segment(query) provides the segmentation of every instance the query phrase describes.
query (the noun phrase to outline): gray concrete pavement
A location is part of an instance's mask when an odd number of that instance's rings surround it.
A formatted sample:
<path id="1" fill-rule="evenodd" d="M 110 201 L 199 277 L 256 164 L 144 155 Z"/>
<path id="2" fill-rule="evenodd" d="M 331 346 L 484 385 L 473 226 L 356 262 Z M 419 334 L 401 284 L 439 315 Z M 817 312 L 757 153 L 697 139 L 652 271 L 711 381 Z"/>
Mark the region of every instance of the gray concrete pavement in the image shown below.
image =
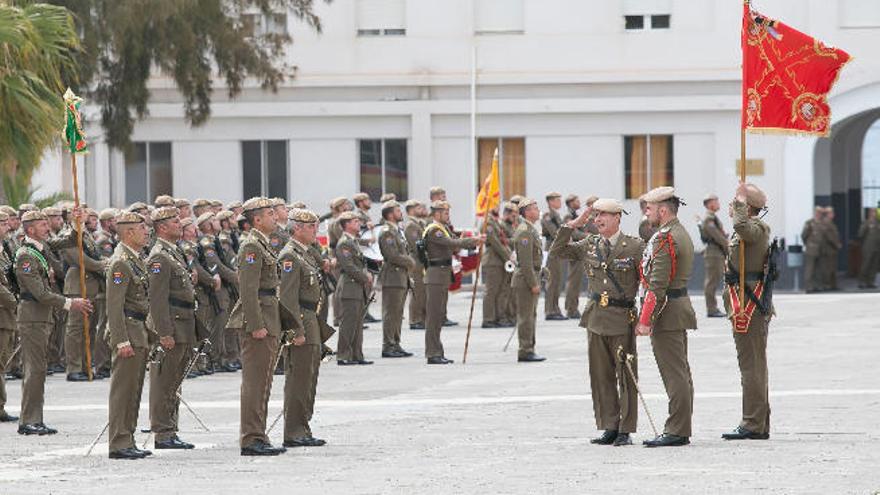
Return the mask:
<path id="1" fill-rule="evenodd" d="M 544 364 L 517 364 L 515 350 L 501 351 L 510 329 L 474 330 L 467 365 L 461 365 L 469 292 L 451 297 L 451 316 L 463 325 L 442 331 L 448 357 L 456 359 L 456 365 L 428 367 L 422 358 L 380 359 L 381 326 L 374 323 L 365 335 L 366 358 L 377 360 L 371 367 L 339 367 L 332 363 L 322 366 L 313 431 L 329 443 L 321 449 L 296 449 L 276 458 L 241 458 L 237 451 L 239 374 L 222 374 L 186 381 L 184 395 L 212 430 L 206 433 L 182 410 L 181 437 L 198 445 L 193 452 L 158 452 L 151 458 L 137 462 L 108 460 L 106 437 L 89 458 L 82 454 L 105 422 L 108 382 L 67 384 L 60 375 L 49 378 L 45 421 L 62 432 L 52 437 L 20 437 L 12 424 L 0 425 L 0 494 L 123 493 L 606 493 L 615 491 L 665 493 L 873 493 L 879 489 L 880 387 L 874 366 L 880 353 L 877 294 L 781 295 L 775 300 L 780 317 L 771 326 L 770 350 L 772 425 L 770 442 L 724 443 L 719 435 L 737 425 L 740 412 L 739 379 L 732 337 L 726 321 L 700 319 L 700 329 L 690 336 L 690 355 L 696 393 L 693 443 L 690 447 L 652 450 L 637 446 L 618 448 L 589 445 L 589 439 L 596 434 L 587 381 L 584 332 L 573 322 L 540 322 L 537 351 L 549 358 Z M 659 428 L 665 418 L 665 398 L 648 339 L 639 339 L 641 385 Z M 403 346 L 420 356 L 423 350 L 423 332 L 404 329 Z M 20 381 L 8 383 L 10 412 L 16 412 L 20 399 Z M 270 405 L 271 418 L 279 411 L 282 383 L 277 380 Z M 637 442 L 652 436 L 645 414 L 641 411 Z M 140 423 L 147 426 L 146 389 Z M 693 303 L 701 314 L 704 301 L 694 296 Z M 271 436 L 280 444 L 280 427 Z"/>

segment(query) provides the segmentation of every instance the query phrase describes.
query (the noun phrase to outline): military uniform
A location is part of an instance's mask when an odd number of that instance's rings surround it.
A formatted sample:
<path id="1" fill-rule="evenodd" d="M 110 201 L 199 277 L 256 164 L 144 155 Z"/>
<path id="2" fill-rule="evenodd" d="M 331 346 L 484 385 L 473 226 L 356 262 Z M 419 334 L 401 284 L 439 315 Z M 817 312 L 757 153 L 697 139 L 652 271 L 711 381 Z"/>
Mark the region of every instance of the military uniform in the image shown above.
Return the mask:
<path id="1" fill-rule="evenodd" d="M 838 290 L 837 274 L 838 254 L 843 247 L 839 230 L 836 223 L 830 219 L 825 219 L 824 240 L 820 253 L 820 257 L 819 264 L 821 273 L 820 277 L 823 281 L 823 285 L 829 290 Z M 830 206 L 825 210 L 830 212 Z"/>
<path id="2" fill-rule="evenodd" d="M 230 303 L 229 286 L 237 292 L 238 277 L 236 271 L 225 264 L 218 250 L 215 235 L 206 234 L 201 236 L 198 241 L 203 265 L 209 274 L 218 274 L 221 280 L 221 287 L 217 290 L 211 289 L 216 299 L 216 307 L 209 300 L 210 338 L 213 344 L 211 353 L 214 367 L 228 370 L 229 362 L 223 357 L 227 355 L 225 345 L 226 323 L 228 319 Z"/>
<path id="3" fill-rule="evenodd" d="M 411 328 L 424 328 L 425 321 L 426 301 L 426 290 L 424 278 L 426 267 L 422 264 L 417 255 L 416 246 L 416 242 L 421 239 L 425 227 L 421 219 L 413 217 L 408 217 L 405 223 L 404 232 L 408 245 L 408 250 L 413 262 L 413 266 L 410 271 L 410 275 L 412 280 L 412 294 L 409 305 L 409 323 Z"/>
<path id="4" fill-rule="evenodd" d="M 182 442 L 177 441 L 179 403 L 178 386 L 191 355 L 196 339 L 195 310 L 195 296 L 191 273 L 187 268 L 186 256 L 176 245 L 166 240 L 159 238 L 153 248 L 147 261 L 149 276 L 149 314 L 153 327 L 159 337 L 174 337 L 174 348 L 166 350 L 159 366 L 150 366 L 150 414 L 151 430 L 154 434 L 157 447 L 162 444 L 176 445 Z"/>
<path id="5" fill-rule="evenodd" d="M 98 296 L 104 301 L 104 279 L 107 262 L 102 259 L 97 246 L 89 233 L 83 232 L 83 255 L 85 274 L 86 295 L 80 295 L 80 284 L 79 253 L 76 247 L 64 249 L 61 253 L 62 258 L 67 268 L 63 286 L 64 294 L 68 297 L 79 297 L 88 298 L 96 308 Z M 68 315 L 65 335 L 66 365 L 66 371 L 69 377 L 78 377 L 83 379 L 88 372 L 85 365 L 84 334 L 83 326 L 84 318 L 81 312 L 74 312 Z M 96 352 L 92 353 L 93 364 L 97 370 L 108 362 L 110 357 L 102 347 L 97 344 L 97 331 L 98 315 L 89 316 L 89 325 L 91 352 L 100 349 L 104 350 L 104 356 Z"/>
<path id="6" fill-rule="evenodd" d="M 742 420 L 735 433 L 751 433 L 762 437 L 769 434 L 770 422 L 769 390 L 767 356 L 767 344 L 769 323 L 773 315 L 773 307 L 768 307 L 765 314 L 753 304 L 747 304 L 743 314 L 739 300 L 739 251 L 741 242 L 745 242 L 745 276 L 747 291 L 761 299 L 765 266 L 769 247 L 770 227 L 760 219 L 749 215 L 749 204 L 762 209 L 767 201 L 762 192 L 754 187 L 747 198 L 748 204 L 737 199 L 733 204 L 733 234 L 728 259 L 727 290 L 724 294 L 724 302 L 733 322 L 733 334 L 741 376 L 743 394 L 742 405 Z M 727 434 L 725 438 L 736 439 Z"/>
<path id="7" fill-rule="evenodd" d="M 109 343 L 113 353 L 109 398 L 109 449 L 111 454 L 128 449 L 136 449 L 134 434 L 136 430 L 146 368 L 146 363 L 151 339 L 146 324 L 149 310 L 147 269 L 139 254 L 121 242 L 111 258 L 107 270 L 107 306 Z M 130 357 L 119 357 L 118 350 L 126 345 L 130 345 L 135 353 Z M 120 225 L 125 216 L 119 219 Z"/>
<path id="8" fill-rule="evenodd" d="M 285 371 L 284 406 L 284 445 L 296 444 L 306 446 L 322 445 L 323 441 L 313 438 L 309 423 L 313 415 L 318 376 L 321 360 L 321 346 L 323 342 L 318 314 L 324 301 L 320 279 L 321 266 L 314 263 L 314 258 L 309 252 L 309 247 L 292 238 L 281 252 L 279 258 L 281 269 L 279 294 L 283 327 L 295 331 L 297 337 L 305 337 L 304 345 L 297 346 L 293 345 L 288 347 Z"/>
<path id="9" fill-rule="evenodd" d="M 858 235 L 861 245 L 861 254 L 862 260 L 859 277 L 859 288 L 876 288 L 875 280 L 877 272 L 880 267 L 880 222 L 877 218 L 873 210 L 870 219 L 863 222 L 860 228 Z"/>
<path id="10" fill-rule="evenodd" d="M 653 328 L 651 339 L 654 356 L 669 399 L 669 414 L 664 429 L 664 434 L 682 438 L 686 441 L 692 434 L 693 386 L 687 355 L 687 329 L 697 329 L 696 317 L 687 292 L 687 284 L 693 269 L 694 247 L 689 234 L 677 218 L 673 218 L 659 228 L 646 246 L 641 264 L 642 276 L 642 303 L 639 323 Z M 648 202 L 660 202 L 675 197 L 672 188 L 660 188 L 645 195 Z"/>
<path id="11" fill-rule="evenodd" d="M 382 316 L 383 336 L 382 355 L 390 357 L 402 357 L 409 354 L 400 346 L 400 338 L 405 302 L 410 283 L 409 273 L 414 267 L 414 263 L 408 252 L 407 241 L 397 224 L 387 220 L 379 238 L 379 245 L 384 261 L 378 278 L 382 288 Z"/>
<path id="12" fill-rule="evenodd" d="M 107 356 L 102 363 L 97 363 L 93 355 L 93 364 L 99 367 L 97 369 L 99 376 L 109 377 L 112 357 L 113 352 L 107 344 L 106 286 L 106 279 L 102 277 L 102 288 L 97 295 L 95 301 L 95 310 L 93 314 L 96 321 L 96 354 L 98 349 L 102 349 Z M 95 244 L 102 259 L 109 259 L 113 254 L 118 241 L 115 235 L 102 230 L 95 237 Z"/>
<path id="13" fill-rule="evenodd" d="M 717 290 L 723 279 L 725 258 L 728 251 L 728 244 L 727 237 L 720 220 L 714 212 L 708 211 L 701 224 L 702 236 L 707 240 L 704 255 L 705 278 L 704 291 L 707 313 L 710 317 L 720 313 L 716 295 Z"/>
<path id="14" fill-rule="evenodd" d="M 563 285 L 563 280 L 564 268 L 562 260 L 555 256 L 548 255 L 547 263 L 548 277 L 545 289 L 545 302 L 544 315 L 549 319 L 556 317 L 563 319 L 558 303 L 559 296 Z M 550 209 L 542 215 L 541 226 L 542 234 L 545 240 L 546 248 L 548 251 L 559 230 L 562 225 L 562 218 L 556 210 Z"/>
<path id="15" fill-rule="evenodd" d="M 639 227 L 639 236 L 643 241 L 647 243 L 649 241 L 656 231 L 656 230 L 651 224 L 647 216 L 643 215 L 642 219 L 640 220 Z"/>
<path id="16" fill-rule="evenodd" d="M 566 316 L 570 318 L 575 318 L 579 316 L 579 297 L 582 285 L 582 281 L 584 276 L 584 265 L 582 261 L 568 261 L 567 267 L 565 310 Z M 579 229 L 573 230 L 572 237 L 576 242 L 584 239 L 589 232 L 587 225 Z M 569 210 L 569 212 L 562 221 L 567 222 L 577 219 L 579 215 L 576 210 Z"/>
<path id="17" fill-rule="evenodd" d="M 270 245 L 277 255 L 285 246 L 289 240 L 289 235 L 286 230 L 286 229 L 279 225 L 275 230 L 268 235 Z"/>
<path id="18" fill-rule="evenodd" d="M 266 432 L 267 407 L 273 379 L 274 358 L 278 350 L 281 327 L 277 289 L 279 282 L 277 259 L 266 235 L 254 227 L 241 242 L 238 261 L 239 299 L 233 307 L 227 326 L 241 331 L 240 339 L 242 367 L 240 444 L 245 455 L 251 449 L 270 445 Z M 270 201 L 264 198 L 254 198 L 244 204 L 245 211 L 255 211 L 271 207 Z M 268 335 L 262 339 L 253 338 L 253 333 L 261 329 L 267 329 Z M 271 454 L 281 453 L 272 449 Z"/>
<path id="19" fill-rule="evenodd" d="M 504 281 L 501 286 L 501 290 L 499 296 L 501 300 L 507 302 L 499 310 L 500 313 L 499 320 L 515 324 L 516 314 L 516 299 L 513 295 L 513 290 L 511 285 L 512 281 L 512 272 L 504 271 Z M 513 238 L 516 230 L 516 224 L 506 221 L 499 222 L 502 231 L 509 244 Z"/>
<path id="20" fill-rule="evenodd" d="M 337 291 L 340 297 L 341 319 L 337 352 L 337 362 L 341 364 L 364 361 L 363 350 L 363 321 L 364 309 L 371 289 L 366 271 L 365 263 L 356 238 L 346 232 L 338 242 L 335 250 L 338 266 L 341 272 Z"/>
<path id="21" fill-rule="evenodd" d="M 221 279 L 228 296 L 227 316 L 231 306 L 238 298 L 238 278 L 235 272 L 238 237 L 235 232 L 223 230 L 215 238 L 215 247 L 218 257 L 224 268 L 221 272 Z M 215 338 L 220 339 L 222 334 L 223 343 L 222 347 L 223 351 L 220 361 L 225 370 L 229 371 L 230 367 L 239 368 L 238 364 L 240 356 L 240 351 L 237 332 L 217 329 L 220 334 Z M 222 326 L 225 327 L 225 321 Z"/>
<path id="22" fill-rule="evenodd" d="M 801 237 L 804 243 L 804 276 L 805 288 L 807 292 L 811 292 L 823 290 L 828 290 L 822 279 L 822 271 L 821 258 L 823 247 L 823 241 L 826 236 L 825 232 L 826 224 L 821 220 L 814 218 L 807 221 L 802 230 Z"/>
<path id="23" fill-rule="evenodd" d="M 68 320 L 67 312 L 62 309 L 54 308 L 53 313 L 53 328 L 49 340 L 47 351 L 47 360 L 50 370 L 55 371 L 62 369 L 62 364 L 65 360 L 69 361 L 65 344 L 66 334 L 65 330 Z M 62 250 L 47 249 L 45 252 L 47 261 L 54 275 L 52 282 L 58 290 L 63 291 L 65 280 L 65 265 L 62 261 Z M 58 233 L 52 233 L 50 239 L 58 239 Z M 94 331 L 92 331 L 91 340 L 93 347 L 95 342 Z M 84 231 L 84 242 L 89 233 Z M 82 338 L 82 325 L 80 325 L 80 335 Z M 82 353 L 82 345 L 79 352 Z"/>
<path id="24" fill-rule="evenodd" d="M 507 314 L 507 300 L 502 297 L 504 293 L 509 291 L 510 280 L 505 269 L 505 264 L 511 257 L 511 250 L 508 245 L 507 238 L 497 219 L 490 214 L 486 219 L 487 224 L 485 228 L 486 242 L 481 263 L 481 267 L 485 289 L 483 297 L 483 308 L 482 327 L 489 328 L 505 325 L 509 323 L 506 318 Z"/>
<path id="25" fill-rule="evenodd" d="M 17 301 L 11 290 L 11 285 L 6 275 L 6 269 L 12 262 L 8 257 L 5 251 L 0 250 L 0 422 L 14 421 L 18 418 L 9 415 L 5 409 L 7 398 L 5 383 L 6 370 L 4 367 L 14 351 L 15 345 L 16 311 Z M 0 214 L 6 216 L 5 212 Z"/>
<path id="26" fill-rule="evenodd" d="M 543 260 L 541 245 L 541 239 L 537 226 L 523 218 L 514 235 L 513 243 L 517 259 L 517 265 L 512 278 L 512 286 L 517 302 L 517 314 L 516 325 L 519 343 L 518 359 L 522 361 L 529 360 L 534 356 L 538 294 L 533 293 L 532 289 L 541 285 L 542 264 Z M 524 203 L 520 203 L 521 209 Z"/>
<path id="27" fill-rule="evenodd" d="M 591 292 L 579 325 L 587 330 L 589 372 L 595 421 L 598 429 L 607 431 L 609 435 L 597 443 L 622 445 L 629 442 L 628 434 L 636 432 L 638 411 L 636 386 L 618 352 L 622 347 L 624 354 L 637 355 L 633 324 L 635 320 L 635 300 L 639 283 L 638 269 L 645 243 L 639 238 L 629 236 L 619 232 L 607 239 L 599 235 L 590 235 L 578 242 L 570 242 L 574 228 L 563 226 L 551 248 L 551 253 L 571 260 L 584 262 Z M 599 200 L 593 205 L 620 213 L 619 205 L 613 201 L 606 206 L 607 200 Z M 637 362 L 635 358 L 630 362 L 633 373 L 637 377 Z M 628 435 L 617 441 L 618 434 Z"/>
<path id="28" fill-rule="evenodd" d="M 452 258 L 458 250 L 476 247 L 476 238 L 453 238 L 447 226 L 435 221 L 427 226 L 423 234 L 425 240 L 428 263 L 425 280 L 426 284 L 426 318 L 425 355 L 429 362 L 434 361 L 446 363 L 452 360 L 446 360 L 440 335 L 443 324 L 447 321 L 447 306 L 449 287 L 452 280 Z M 437 202 L 432 205 L 432 209 L 443 208 L 448 209 L 448 205 L 444 202 Z"/>

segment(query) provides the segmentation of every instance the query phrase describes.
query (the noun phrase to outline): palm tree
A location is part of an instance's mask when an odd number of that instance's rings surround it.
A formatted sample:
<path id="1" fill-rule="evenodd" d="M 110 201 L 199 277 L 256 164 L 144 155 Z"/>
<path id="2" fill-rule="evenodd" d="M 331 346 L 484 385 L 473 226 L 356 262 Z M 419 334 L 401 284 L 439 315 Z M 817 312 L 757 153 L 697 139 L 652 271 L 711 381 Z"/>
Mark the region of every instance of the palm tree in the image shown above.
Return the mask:
<path id="1" fill-rule="evenodd" d="M 62 94 L 67 85 L 63 78 L 76 74 L 75 56 L 79 46 L 79 41 L 70 12 L 62 7 L 24 1 L 12 3 L 0 0 L 0 171 L 5 181 L 28 184 L 47 147 L 57 144 L 63 123 L 64 109 Z"/>

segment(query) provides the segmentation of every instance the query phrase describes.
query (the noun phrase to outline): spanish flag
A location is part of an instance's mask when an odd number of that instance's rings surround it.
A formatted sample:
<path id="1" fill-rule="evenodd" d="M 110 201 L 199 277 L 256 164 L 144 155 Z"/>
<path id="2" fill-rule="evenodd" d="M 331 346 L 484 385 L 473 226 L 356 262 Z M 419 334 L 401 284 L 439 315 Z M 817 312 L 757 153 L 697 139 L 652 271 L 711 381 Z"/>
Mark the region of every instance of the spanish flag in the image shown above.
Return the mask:
<path id="1" fill-rule="evenodd" d="M 493 158 L 491 170 L 489 174 L 484 181 L 476 201 L 476 208 L 477 216 L 484 216 L 489 211 L 499 206 L 500 202 L 500 189 L 498 163 L 498 149 L 496 148 Z"/>

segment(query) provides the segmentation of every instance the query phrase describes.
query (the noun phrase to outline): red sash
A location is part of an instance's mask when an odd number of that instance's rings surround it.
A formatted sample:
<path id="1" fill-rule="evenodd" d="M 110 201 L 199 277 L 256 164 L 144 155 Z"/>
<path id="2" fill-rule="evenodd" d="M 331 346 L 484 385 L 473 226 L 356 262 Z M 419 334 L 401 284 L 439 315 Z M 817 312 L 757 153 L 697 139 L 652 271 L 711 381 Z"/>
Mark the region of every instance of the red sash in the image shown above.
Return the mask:
<path id="1" fill-rule="evenodd" d="M 741 302 L 739 299 L 739 291 L 736 285 L 729 285 L 728 290 L 733 316 L 730 318 L 734 325 L 734 331 L 737 333 L 747 333 L 752 318 L 757 307 L 755 303 L 751 298 L 747 298 L 747 303 L 743 311 L 741 307 Z M 754 291 L 755 299 L 760 299 L 763 293 L 764 287 L 763 282 L 758 282 L 755 287 Z"/>

